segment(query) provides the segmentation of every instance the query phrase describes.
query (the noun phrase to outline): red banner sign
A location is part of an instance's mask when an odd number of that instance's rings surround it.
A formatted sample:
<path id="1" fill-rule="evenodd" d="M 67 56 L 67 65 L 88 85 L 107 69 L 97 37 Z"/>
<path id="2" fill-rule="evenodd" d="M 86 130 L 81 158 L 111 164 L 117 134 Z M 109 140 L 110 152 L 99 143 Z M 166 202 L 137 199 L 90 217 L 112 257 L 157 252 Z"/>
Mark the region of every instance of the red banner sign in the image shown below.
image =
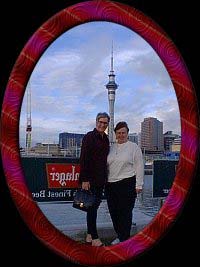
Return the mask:
<path id="1" fill-rule="evenodd" d="M 48 187 L 51 188 L 77 188 L 78 186 L 79 177 L 80 173 L 80 166 L 79 164 L 67 163 L 47 163 L 46 166 L 47 175 L 48 183 Z"/>

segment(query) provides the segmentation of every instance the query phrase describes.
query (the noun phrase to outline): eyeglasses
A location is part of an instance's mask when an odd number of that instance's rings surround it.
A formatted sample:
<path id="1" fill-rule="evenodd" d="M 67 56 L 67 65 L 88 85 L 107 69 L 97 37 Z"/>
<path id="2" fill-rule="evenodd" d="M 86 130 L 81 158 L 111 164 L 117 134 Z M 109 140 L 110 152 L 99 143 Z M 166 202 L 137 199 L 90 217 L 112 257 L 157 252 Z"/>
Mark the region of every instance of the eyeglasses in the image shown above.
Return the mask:
<path id="1" fill-rule="evenodd" d="M 106 125 L 108 125 L 108 122 L 98 121 L 98 123 Z"/>

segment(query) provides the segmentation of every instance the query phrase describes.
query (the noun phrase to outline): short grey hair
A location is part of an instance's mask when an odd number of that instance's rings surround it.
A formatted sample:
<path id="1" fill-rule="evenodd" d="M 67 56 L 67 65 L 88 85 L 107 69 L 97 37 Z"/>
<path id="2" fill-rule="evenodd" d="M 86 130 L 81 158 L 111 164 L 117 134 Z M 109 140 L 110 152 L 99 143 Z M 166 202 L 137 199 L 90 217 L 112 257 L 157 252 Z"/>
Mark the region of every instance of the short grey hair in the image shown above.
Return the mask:
<path id="1" fill-rule="evenodd" d="M 96 122 L 98 122 L 100 118 L 107 118 L 109 123 L 110 119 L 110 116 L 105 112 L 101 112 L 97 114 L 96 118 Z"/>

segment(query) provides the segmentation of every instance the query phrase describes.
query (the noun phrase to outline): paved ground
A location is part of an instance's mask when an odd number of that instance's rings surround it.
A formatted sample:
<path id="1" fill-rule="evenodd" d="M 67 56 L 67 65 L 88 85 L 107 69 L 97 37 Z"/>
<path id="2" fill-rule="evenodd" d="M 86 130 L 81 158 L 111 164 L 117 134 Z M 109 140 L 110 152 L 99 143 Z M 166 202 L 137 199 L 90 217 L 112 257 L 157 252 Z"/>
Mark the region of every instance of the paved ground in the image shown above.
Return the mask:
<path id="1" fill-rule="evenodd" d="M 50 222 L 59 230 L 68 236 L 75 240 L 80 242 L 84 242 L 86 233 L 86 213 L 82 211 L 77 210 L 72 207 L 72 202 L 38 202 L 39 207 Z M 144 188 L 143 193 L 139 195 L 136 201 L 135 207 L 133 211 L 133 223 L 136 223 L 136 227 L 134 224 L 132 226 L 131 235 L 134 235 L 150 223 L 150 222 L 157 213 L 160 207 L 160 200 L 152 197 L 152 175 L 145 175 L 144 184 Z M 106 200 L 103 200 L 99 208 L 98 213 L 97 223 L 99 236 L 104 242 L 104 243 L 109 245 L 111 241 L 115 239 L 116 235 L 114 231 L 109 213 L 107 206 Z"/>
<path id="2" fill-rule="evenodd" d="M 40 208 L 49 221 L 58 229 L 65 234 L 75 240 L 80 242 L 84 242 L 85 237 L 86 233 L 86 213 L 73 208 L 71 202 L 65 203 L 67 202 L 55 203 L 56 202 L 47 203 L 39 202 L 38 204 Z M 101 204 L 98 211 L 98 215 L 97 222 L 99 237 L 107 244 L 108 244 L 115 239 L 116 235 L 113 229 L 111 219 L 108 210 L 106 201 L 104 200 Z M 132 228 L 131 233 L 133 235 L 140 231 L 144 227 L 153 219 L 153 215 L 148 215 L 142 210 L 138 199 L 133 212 L 133 224 Z"/>

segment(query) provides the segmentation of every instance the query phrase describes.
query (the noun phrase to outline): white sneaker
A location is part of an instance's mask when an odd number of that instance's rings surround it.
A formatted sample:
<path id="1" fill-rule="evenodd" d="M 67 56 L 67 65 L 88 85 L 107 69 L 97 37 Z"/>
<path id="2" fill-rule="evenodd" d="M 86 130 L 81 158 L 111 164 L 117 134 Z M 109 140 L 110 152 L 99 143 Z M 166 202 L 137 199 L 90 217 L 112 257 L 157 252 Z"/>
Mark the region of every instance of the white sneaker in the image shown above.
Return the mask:
<path id="1" fill-rule="evenodd" d="M 114 245 L 120 243 L 120 240 L 118 238 L 114 239 L 111 243 L 111 245 Z"/>

